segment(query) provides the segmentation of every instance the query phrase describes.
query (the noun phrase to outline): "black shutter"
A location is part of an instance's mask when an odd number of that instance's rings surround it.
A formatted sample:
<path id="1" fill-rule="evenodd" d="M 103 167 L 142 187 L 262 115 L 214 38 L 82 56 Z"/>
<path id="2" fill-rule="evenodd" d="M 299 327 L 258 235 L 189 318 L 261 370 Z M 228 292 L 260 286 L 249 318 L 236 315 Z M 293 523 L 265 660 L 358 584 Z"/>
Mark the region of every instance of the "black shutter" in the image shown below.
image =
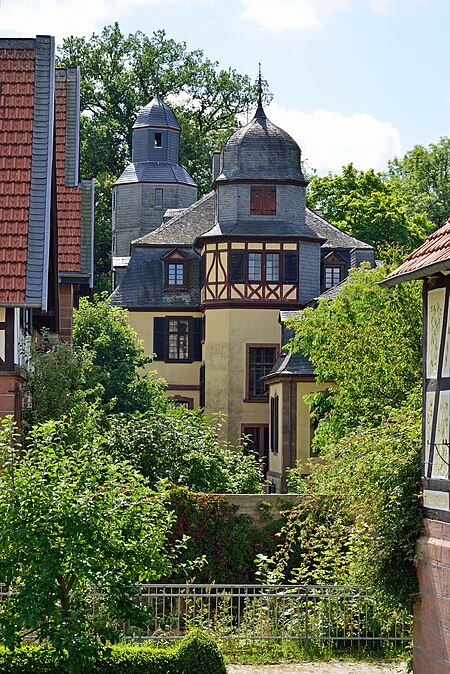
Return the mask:
<path id="1" fill-rule="evenodd" d="M 166 344 L 165 327 L 166 321 L 164 317 L 154 317 L 154 333 L 153 346 L 154 356 L 155 360 L 166 360 Z"/>
<path id="2" fill-rule="evenodd" d="M 229 281 L 232 283 L 245 282 L 245 251 L 241 250 L 242 251 L 234 251 L 230 252 L 229 257 Z"/>
<path id="3" fill-rule="evenodd" d="M 193 346 L 192 357 L 194 361 L 202 361 L 202 318 L 193 318 L 193 322 L 192 339 Z"/>
<path id="4" fill-rule="evenodd" d="M 200 388 L 200 394 L 199 399 L 200 407 L 204 408 L 205 406 L 205 366 L 203 363 L 200 367 L 200 376 L 199 380 Z"/>
<path id="5" fill-rule="evenodd" d="M 283 257 L 283 279 L 285 283 L 294 283 L 298 282 L 298 252 L 284 252 Z"/>

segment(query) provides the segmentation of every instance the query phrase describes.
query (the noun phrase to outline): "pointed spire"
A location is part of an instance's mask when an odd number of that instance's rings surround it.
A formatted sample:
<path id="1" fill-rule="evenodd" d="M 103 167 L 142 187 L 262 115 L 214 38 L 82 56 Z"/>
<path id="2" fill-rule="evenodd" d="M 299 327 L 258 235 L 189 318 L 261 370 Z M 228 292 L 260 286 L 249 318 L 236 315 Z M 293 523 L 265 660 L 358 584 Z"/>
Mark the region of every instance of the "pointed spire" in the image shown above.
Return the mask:
<path id="1" fill-rule="evenodd" d="M 258 108 L 261 107 L 262 109 L 262 81 L 261 68 L 261 64 L 259 61 L 259 67 L 258 86 Z"/>

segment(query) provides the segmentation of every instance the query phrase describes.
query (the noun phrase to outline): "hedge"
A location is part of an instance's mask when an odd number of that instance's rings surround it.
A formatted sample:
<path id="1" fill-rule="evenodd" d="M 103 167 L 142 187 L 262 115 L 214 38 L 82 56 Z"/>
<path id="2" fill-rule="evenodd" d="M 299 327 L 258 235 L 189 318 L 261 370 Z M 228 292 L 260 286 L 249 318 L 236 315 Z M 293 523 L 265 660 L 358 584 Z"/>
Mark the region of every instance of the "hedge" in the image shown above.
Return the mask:
<path id="1" fill-rule="evenodd" d="M 196 630 L 185 637 L 178 648 L 170 649 L 142 646 L 114 646 L 105 649 L 100 657 L 87 668 L 82 670 L 82 674 L 143 674 L 226 674 L 226 669 L 222 655 L 216 643 L 209 637 Z M 0 674 L 67 674 L 67 663 L 56 655 L 52 648 L 41 646 L 25 646 L 11 651 L 0 647 Z"/>

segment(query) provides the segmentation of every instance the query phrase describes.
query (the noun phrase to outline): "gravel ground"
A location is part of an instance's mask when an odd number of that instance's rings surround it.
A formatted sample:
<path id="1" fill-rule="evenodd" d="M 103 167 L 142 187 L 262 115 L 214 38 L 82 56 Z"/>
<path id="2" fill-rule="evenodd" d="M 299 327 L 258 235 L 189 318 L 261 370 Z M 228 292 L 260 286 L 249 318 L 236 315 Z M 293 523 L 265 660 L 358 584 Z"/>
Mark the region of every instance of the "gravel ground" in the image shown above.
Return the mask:
<path id="1" fill-rule="evenodd" d="M 406 674 L 406 664 L 402 663 L 391 664 L 379 663 L 348 662 L 339 660 L 324 662 L 318 662 L 290 663 L 271 665 L 228 665 L 228 673 L 231 674 Z"/>

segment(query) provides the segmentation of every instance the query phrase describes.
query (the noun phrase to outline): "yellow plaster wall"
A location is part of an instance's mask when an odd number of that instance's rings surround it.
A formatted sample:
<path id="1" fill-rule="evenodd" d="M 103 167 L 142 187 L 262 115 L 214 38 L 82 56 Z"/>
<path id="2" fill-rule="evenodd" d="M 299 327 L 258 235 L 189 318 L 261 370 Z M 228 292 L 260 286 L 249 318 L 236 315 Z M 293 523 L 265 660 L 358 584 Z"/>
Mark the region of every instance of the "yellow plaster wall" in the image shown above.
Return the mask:
<path id="1" fill-rule="evenodd" d="M 306 395 L 320 391 L 324 391 L 331 387 L 329 383 L 318 384 L 315 382 L 297 382 L 297 432 L 296 436 L 297 452 L 297 462 L 303 472 L 309 472 L 307 463 L 310 458 L 311 432 L 311 423 L 309 407 L 306 403 L 303 398 Z"/>
<path id="2" fill-rule="evenodd" d="M 273 397 L 276 393 L 278 396 L 279 411 L 278 434 L 278 453 L 269 452 L 269 471 L 276 473 L 281 473 L 282 467 L 282 455 L 283 451 L 282 440 L 283 418 L 283 386 L 282 382 L 276 382 L 278 383 L 271 384 L 269 388 L 269 397 Z M 270 416 L 270 407 L 268 410 L 268 416 Z"/>
<path id="3" fill-rule="evenodd" d="M 205 377 L 205 409 L 207 413 L 222 412 L 228 416 L 223 428 L 223 435 L 226 440 L 234 444 L 241 437 L 241 425 L 269 424 L 268 399 L 263 402 L 246 402 L 246 344 L 280 345 L 280 327 L 278 323 L 279 309 L 238 309 L 208 309 L 205 314 L 206 326 L 206 337 L 203 353 L 203 357 L 206 364 Z"/>
<path id="4" fill-rule="evenodd" d="M 158 375 L 162 377 L 167 381 L 169 385 L 195 386 L 199 386 L 199 374 L 201 362 L 197 361 L 190 363 L 167 363 L 157 360 L 145 366 L 146 371 L 157 371 Z M 165 317 L 171 315 L 165 312 L 138 312 L 128 311 L 128 318 L 130 326 L 137 332 L 139 339 L 143 340 L 144 350 L 146 355 L 153 355 L 153 319 L 156 317 Z M 181 317 L 186 316 L 201 317 L 201 313 L 177 312 L 172 316 Z M 194 392 L 188 391 L 176 391 L 176 393 L 190 397 L 194 397 Z M 169 391 L 168 394 L 173 396 L 173 391 Z M 196 398 L 198 400 L 198 391 Z"/>

